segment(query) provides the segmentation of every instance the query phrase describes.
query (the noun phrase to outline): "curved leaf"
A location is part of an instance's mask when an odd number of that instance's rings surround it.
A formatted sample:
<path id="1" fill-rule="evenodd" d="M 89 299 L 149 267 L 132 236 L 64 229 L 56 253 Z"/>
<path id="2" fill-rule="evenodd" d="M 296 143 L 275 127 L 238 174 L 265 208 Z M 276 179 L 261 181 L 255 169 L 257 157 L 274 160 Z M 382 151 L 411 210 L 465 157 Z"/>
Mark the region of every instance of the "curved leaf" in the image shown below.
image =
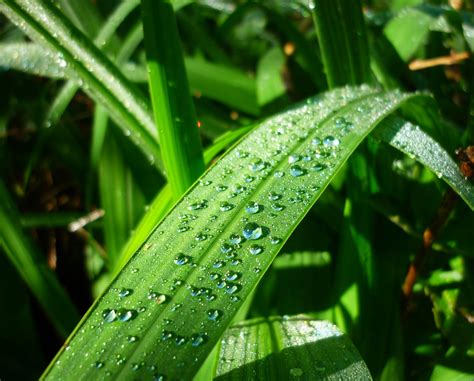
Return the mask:
<path id="1" fill-rule="evenodd" d="M 350 155 L 376 124 L 413 95 L 396 92 L 384 93 L 364 87 L 336 89 L 311 99 L 265 121 L 211 168 L 177 204 L 123 269 L 106 292 L 91 309 L 46 372 L 46 379 L 77 378 L 96 378 L 109 373 L 118 379 L 127 377 L 142 378 L 164 375 L 169 378 L 190 378 L 198 369 L 246 298 L 252 291 L 286 240 Z"/>
<path id="2" fill-rule="evenodd" d="M 455 162 L 442 146 L 432 138 L 419 127 L 405 120 L 395 117 L 390 117 L 383 121 L 380 126 L 375 132 L 375 135 L 389 144 L 420 162 L 441 178 L 459 194 L 469 206 L 474 211 L 474 186 L 463 178 L 459 169 Z"/>
<path id="3" fill-rule="evenodd" d="M 220 355 L 215 380 L 223 380 L 265 379 L 284 380 L 292 379 L 305 380 L 371 380 L 372 378 L 368 369 L 354 345 L 335 325 L 325 321 L 319 321 L 303 316 L 281 317 L 259 318 L 237 324 L 227 329 L 221 341 Z"/>

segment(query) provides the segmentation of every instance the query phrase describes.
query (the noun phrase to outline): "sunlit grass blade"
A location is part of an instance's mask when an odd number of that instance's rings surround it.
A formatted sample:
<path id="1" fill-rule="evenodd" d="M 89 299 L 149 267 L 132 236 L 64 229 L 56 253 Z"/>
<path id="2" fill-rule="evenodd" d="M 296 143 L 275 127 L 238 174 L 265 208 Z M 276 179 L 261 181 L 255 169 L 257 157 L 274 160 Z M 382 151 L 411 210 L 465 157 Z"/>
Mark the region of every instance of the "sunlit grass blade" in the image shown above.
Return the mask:
<path id="1" fill-rule="evenodd" d="M 50 320 L 56 330 L 61 336 L 66 337 L 72 330 L 79 320 L 79 316 L 76 309 L 53 273 L 48 267 L 46 263 L 34 246 L 30 238 L 22 230 L 18 213 L 14 204 L 2 180 L 0 180 L 0 241 L 9 259 L 17 270 L 36 298 Z"/>
<path id="2" fill-rule="evenodd" d="M 157 126 L 162 147 L 162 156 L 165 169 L 174 199 L 177 200 L 202 173 L 205 169 L 195 110 L 189 92 L 189 87 L 173 8 L 168 1 L 160 0 L 141 0 L 142 16 L 144 32 L 150 92 L 155 121 Z"/>
<path id="3" fill-rule="evenodd" d="M 68 351 L 61 351 L 46 372 L 46 379 L 57 379 L 66 374 L 70 377 L 97 377 L 108 371 L 114 377 L 148 377 L 151 369 L 170 378 L 190 378 L 198 369 L 246 298 L 252 291 L 284 243 L 351 154 L 376 124 L 406 101 L 416 96 L 396 92 L 382 93 L 367 87 L 338 89 L 308 100 L 281 114 L 264 121 L 214 165 L 177 204 L 117 276 L 106 293 L 98 300 L 68 341 Z M 99 354 L 85 359 L 77 354 L 85 351 Z M 117 354 L 124 358 L 124 362 L 117 364 Z"/>
<path id="4" fill-rule="evenodd" d="M 330 89 L 342 85 L 367 83 L 371 82 L 368 45 L 362 9 L 360 0 L 356 0 L 348 2 L 343 0 L 315 0 L 313 12 L 323 64 Z"/>
<path id="5" fill-rule="evenodd" d="M 127 242 L 122 251 L 120 258 L 120 262 L 116 269 L 120 270 L 126 264 L 131 257 L 139 248 L 154 229 L 161 221 L 172 206 L 172 200 L 171 189 L 167 183 L 160 191 L 148 207 L 146 212 L 134 230 L 134 233 Z M 253 128 L 253 126 L 247 126 L 234 131 L 230 131 L 222 135 L 209 147 L 204 152 L 204 160 L 207 165 L 225 148 L 239 139 Z"/>
<path id="6" fill-rule="evenodd" d="M 444 180 L 466 203 L 474 211 L 474 186 L 468 180 L 464 179 L 456 163 L 445 149 L 437 142 L 417 126 L 407 121 L 397 117 L 393 116 L 383 122 L 375 132 L 375 136 L 391 145 L 395 148 L 414 158 L 431 170 L 440 178 Z"/>
<path id="7" fill-rule="evenodd" d="M 296 379 L 319 380 L 340 380 L 345 379 L 372 380 L 371 375 L 359 353 L 348 337 L 343 334 L 338 328 L 329 322 L 314 320 L 303 315 L 288 317 L 257 318 L 237 324 L 227 329 L 222 339 L 220 347 L 220 360 L 217 366 L 215 380 L 242 380 L 248 378 L 250 374 L 254 379 L 266 379 L 283 380 Z"/>
<path id="8" fill-rule="evenodd" d="M 76 28 L 69 21 L 54 5 L 38 0 L 5 0 L 0 5 L 0 10 L 31 37 L 51 49 L 63 55 L 57 65 L 62 66 L 66 65 L 74 71 L 80 79 L 84 88 L 95 98 L 107 108 L 111 115 L 122 128 L 144 153 L 146 157 L 158 167 L 161 168 L 161 155 L 157 140 L 157 133 L 144 97 L 123 75 L 100 50 L 96 47 Z"/>

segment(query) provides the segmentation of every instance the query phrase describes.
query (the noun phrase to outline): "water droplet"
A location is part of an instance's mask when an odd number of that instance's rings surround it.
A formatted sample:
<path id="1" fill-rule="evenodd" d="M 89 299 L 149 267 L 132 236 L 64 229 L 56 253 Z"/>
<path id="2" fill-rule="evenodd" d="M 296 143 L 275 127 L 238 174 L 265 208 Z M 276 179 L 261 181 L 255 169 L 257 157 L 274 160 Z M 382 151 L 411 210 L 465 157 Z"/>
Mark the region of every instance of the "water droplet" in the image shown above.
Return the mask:
<path id="1" fill-rule="evenodd" d="M 188 209 L 191 210 L 200 210 L 206 208 L 207 208 L 207 200 L 203 200 L 192 203 L 188 207 Z"/>
<path id="2" fill-rule="evenodd" d="M 223 253 L 228 253 L 232 251 L 233 249 L 233 248 L 230 244 L 226 243 L 225 243 L 221 246 L 220 251 Z"/>
<path id="3" fill-rule="evenodd" d="M 213 264 L 213 268 L 221 268 L 225 266 L 225 262 L 223 261 L 217 260 L 219 261 L 215 261 Z"/>
<path id="4" fill-rule="evenodd" d="M 191 337 L 191 342 L 192 346 L 197 347 L 202 345 L 206 343 L 208 339 L 208 337 L 207 333 L 196 333 L 198 334 L 193 334 Z"/>
<path id="5" fill-rule="evenodd" d="M 240 290 L 240 286 L 238 284 L 232 283 L 228 283 L 225 289 L 225 290 L 227 294 L 234 294 Z"/>
<path id="6" fill-rule="evenodd" d="M 263 235 L 263 231 L 262 227 L 257 224 L 253 222 L 250 222 L 245 225 L 242 232 L 244 237 L 249 240 L 256 240 L 262 237 Z"/>
<path id="7" fill-rule="evenodd" d="M 270 243 L 275 245 L 281 242 L 281 239 L 277 237 L 273 236 L 269 237 L 270 239 Z"/>
<path id="8" fill-rule="evenodd" d="M 98 361 L 94 363 L 93 366 L 94 368 L 99 369 L 103 368 L 105 364 L 103 363 L 105 362 Z"/>
<path id="9" fill-rule="evenodd" d="M 219 207 L 221 211 L 226 212 L 224 211 L 229 211 L 234 208 L 234 205 L 229 203 L 225 201 L 224 201 L 220 203 Z"/>
<path id="10" fill-rule="evenodd" d="M 289 156 L 288 159 L 289 164 L 292 164 L 297 162 L 301 160 L 301 156 L 297 154 L 293 154 Z"/>
<path id="11" fill-rule="evenodd" d="M 235 259 L 231 261 L 231 265 L 236 266 L 241 264 L 242 262 L 242 260 L 240 259 Z"/>
<path id="12" fill-rule="evenodd" d="M 225 275 L 226 280 L 231 281 L 233 281 L 239 279 L 241 275 L 240 273 L 233 271 L 228 271 Z"/>
<path id="13" fill-rule="evenodd" d="M 256 201 L 251 201 L 246 205 L 245 209 L 248 213 L 253 214 L 255 214 L 262 210 L 262 206 L 255 202 Z"/>
<path id="14" fill-rule="evenodd" d="M 270 193 L 269 191 L 268 198 L 272 201 L 276 201 L 282 198 L 282 195 L 272 191 Z"/>
<path id="15" fill-rule="evenodd" d="M 311 144 L 315 146 L 318 146 L 322 144 L 322 141 L 318 138 L 314 138 L 313 140 L 312 138 Z"/>
<path id="16" fill-rule="evenodd" d="M 331 135 L 327 135 L 323 140 L 323 145 L 328 148 L 330 148 L 337 147 L 340 143 L 339 139 L 338 139 Z"/>
<path id="17" fill-rule="evenodd" d="M 240 301 L 240 297 L 236 295 L 231 295 L 230 299 L 231 301 L 231 302 L 235 303 L 239 301 Z"/>
<path id="18" fill-rule="evenodd" d="M 276 170 L 274 173 L 274 177 L 277 178 L 282 178 L 284 176 L 284 172 L 281 170 Z"/>
<path id="19" fill-rule="evenodd" d="M 229 242 L 234 245 L 237 245 L 241 243 L 242 241 L 242 237 L 238 234 L 235 233 L 231 234 L 229 238 Z"/>
<path id="20" fill-rule="evenodd" d="M 249 247 L 249 252 L 253 255 L 258 255 L 262 253 L 264 249 L 262 248 L 264 247 L 254 244 Z"/>
<path id="21" fill-rule="evenodd" d="M 285 209 L 285 206 L 281 204 L 275 203 L 274 202 L 271 206 L 272 210 L 277 211 L 281 211 Z"/>
<path id="22" fill-rule="evenodd" d="M 133 363 L 131 366 L 131 367 L 133 371 L 137 371 L 141 368 L 142 364 L 138 363 Z"/>
<path id="23" fill-rule="evenodd" d="M 157 293 L 150 290 L 147 296 L 147 299 L 151 300 L 156 299 L 158 295 Z"/>
<path id="24" fill-rule="evenodd" d="M 215 281 L 220 279 L 222 277 L 219 274 L 214 272 L 215 273 L 211 273 L 209 277 L 211 280 Z"/>
<path id="25" fill-rule="evenodd" d="M 254 181 L 255 179 L 255 177 L 247 175 L 247 176 L 244 177 L 244 181 L 247 183 L 250 183 Z"/>
<path id="26" fill-rule="evenodd" d="M 320 172 L 327 168 L 326 164 L 318 163 L 314 165 L 310 168 L 312 170 L 310 171 Z"/>
<path id="27" fill-rule="evenodd" d="M 305 174 L 305 170 L 298 165 L 294 165 L 290 167 L 290 174 L 295 177 L 299 177 L 304 175 Z"/>
<path id="28" fill-rule="evenodd" d="M 207 315 L 209 320 L 216 321 L 220 319 L 223 314 L 223 312 L 219 310 L 215 309 L 211 309 L 207 311 Z"/>
<path id="29" fill-rule="evenodd" d="M 117 317 L 117 311 L 113 309 L 107 309 L 103 311 L 102 316 L 105 322 L 110 323 L 115 321 Z"/>
<path id="30" fill-rule="evenodd" d="M 254 172 L 262 171 L 266 167 L 266 163 L 262 160 L 258 158 L 252 160 L 249 165 L 249 169 Z"/>
<path id="31" fill-rule="evenodd" d="M 178 265 L 184 265 L 188 263 L 191 259 L 191 257 L 186 255 L 182 253 L 181 253 L 177 255 L 174 260 L 174 263 Z"/>
<path id="32" fill-rule="evenodd" d="M 137 341 L 138 341 L 138 337 L 136 336 L 129 336 L 128 335 L 127 340 L 129 343 L 133 343 Z"/>
<path id="33" fill-rule="evenodd" d="M 131 320 L 136 317 L 136 312 L 133 310 L 131 310 L 121 309 L 118 314 L 118 320 L 122 322 L 127 322 Z"/>
<path id="34" fill-rule="evenodd" d="M 249 156 L 249 153 L 245 151 L 240 150 L 238 151 L 237 152 L 237 157 L 240 158 L 245 158 Z"/>
<path id="35" fill-rule="evenodd" d="M 216 285 L 216 286 L 218 289 L 222 289 L 226 287 L 227 286 L 227 282 L 224 280 L 219 280 Z"/>
<path id="36" fill-rule="evenodd" d="M 239 184 L 237 184 L 233 186 L 232 190 L 235 195 L 237 195 L 245 191 L 246 189 L 247 188 Z"/>
<path id="37" fill-rule="evenodd" d="M 124 288 L 119 291 L 119 296 L 120 298 L 124 298 L 131 295 L 133 292 L 133 290 Z"/>
<path id="38" fill-rule="evenodd" d="M 177 336 L 179 335 L 175 336 L 175 344 L 178 346 L 180 346 L 186 343 L 186 341 L 187 341 L 185 337 L 181 336 Z"/>
<path id="39" fill-rule="evenodd" d="M 195 236 L 195 240 L 199 242 L 206 240 L 208 237 L 209 236 L 203 233 L 199 233 Z"/>
<path id="40" fill-rule="evenodd" d="M 155 300 L 157 305 L 159 305 L 165 303 L 167 299 L 167 296 L 163 294 L 161 294 L 155 298 L 157 299 Z"/>
<path id="41" fill-rule="evenodd" d="M 223 191 L 227 190 L 228 187 L 226 185 L 220 184 L 215 186 L 215 190 L 218 192 L 225 192 Z"/>
<path id="42" fill-rule="evenodd" d="M 178 225 L 177 231 L 178 233 L 182 233 L 187 231 L 190 230 L 190 226 L 185 222 L 186 223 L 182 223 Z"/>
<path id="43" fill-rule="evenodd" d="M 172 339 L 173 339 L 174 335 L 174 333 L 170 331 L 166 330 L 164 330 L 161 335 L 162 341 L 166 341 Z"/>

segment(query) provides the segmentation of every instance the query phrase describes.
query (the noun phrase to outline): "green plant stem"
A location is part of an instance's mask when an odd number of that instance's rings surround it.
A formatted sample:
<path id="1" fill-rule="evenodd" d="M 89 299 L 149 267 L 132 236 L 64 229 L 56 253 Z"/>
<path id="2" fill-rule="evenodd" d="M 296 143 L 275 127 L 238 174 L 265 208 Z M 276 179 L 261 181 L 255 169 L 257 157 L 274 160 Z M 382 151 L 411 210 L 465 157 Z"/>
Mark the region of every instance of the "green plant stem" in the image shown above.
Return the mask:
<path id="1" fill-rule="evenodd" d="M 142 0 L 142 11 L 150 91 L 155 119 L 158 129 L 163 152 L 163 161 L 174 199 L 178 199 L 205 169 L 201 145 L 194 108 L 189 92 L 189 87 L 184 65 L 174 12 L 170 2 L 163 0 Z"/>
<path id="2" fill-rule="evenodd" d="M 350 84 L 368 83 L 371 79 L 368 43 L 360 0 L 315 0 L 315 6 L 313 10 L 313 16 L 317 31 L 322 59 L 328 82 L 330 88 Z"/>

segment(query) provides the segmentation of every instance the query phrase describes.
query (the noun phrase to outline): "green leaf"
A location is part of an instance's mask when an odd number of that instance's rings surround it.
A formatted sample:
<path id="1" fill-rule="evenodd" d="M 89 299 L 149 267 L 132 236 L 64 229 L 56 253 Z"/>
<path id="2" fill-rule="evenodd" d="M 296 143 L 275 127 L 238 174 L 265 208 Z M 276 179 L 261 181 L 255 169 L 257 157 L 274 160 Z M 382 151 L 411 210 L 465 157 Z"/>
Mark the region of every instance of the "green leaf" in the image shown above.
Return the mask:
<path id="1" fill-rule="evenodd" d="M 367 87 L 338 89 L 313 98 L 263 122 L 213 166 L 177 204 L 122 270 L 105 294 L 98 300 L 68 341 L 68 350 L 61 351 L 46 372 L 46 379 L 60 379 L 64 377 L 98 377 L 108 372 L 115 377 L 150 377 L 150 367 L 170 378 L 190 378 L 198 369 L 246 298 L 257 284 L 283 244 L 350 155 L 378 122 L 413 96 L 396 92 L 382 93 Z M 86 358 L 77 354 L 86 352 L 93 355 Z"/>
<path id="2" fill-rule="evenodd" d="M 286 90 L 283 80 L 283 70 L 285 62 L 285 56 L 279 47 L 276 47 L 269 50 L 259 61 L 257 69 L 257 95 L 259 104 L 264 105 L 274 100 L 284 94 Z"/>
<path id="3" fill-rule="evenodd" d="M 442 179 L 458 193 L 472 210 L 474 210 L 474 186 L 462 176 L 460 170 L 455 162 L 442 146 L 417 126 L 405 120 L 393 116 L 383 121 L 380 126 L 375 132 L 375 136 L 385 141 L 394 147 L 420 162 Z"/>
<path id="4" fill-rule="evenodd" d="M 18 213 L 16 207 L 9 194 L 2 180 L 0 180 L 0 242 L 5 250 L 7 256 L 37 299 L 39 303 L 52 323 L 57 332 L 62 336 L 66 337 L 70 332 L 79 319 L 76 309 L 53 273 L 47 266 L 46 261 L 36 249 L 28 236 L 22 230 Z"/>
<path id="5" fill-rule="evenodd" d="M 349 84 L 353 85 L 371 82 L 368 44 L 360 0 L 356 0 L 348 2 L 343 0 L 314 0 L 313 16 L 317 32 L 321 55 L 328 82 L 330 88 Z"/>
<path id="6" fill-rule="evenodd" d="M 149 86 L 155 121 L 157 125 L 162 146 L 162 157 L 174 200 L 178 200 L 205 169 L 201 144 L 193 102 L 189 94 L 189 89 L 174 11 L 170 3 L 162 0 L 142 0 L 142 17 L 144 30 Z"/>
<path id="7" fill-rule="evenodd" d="M 242 380 L 250 378 L 261 379 L 288 380 L 292 379 L 311 380 L 338 380 L 347 379 L 368 380 L 372 379 L 368 369 L 354 345 L 338 328 L 329 322 L 319 321 L 300 315 L 301 316 L 258 318 L 240 323 L 227 329 L 221 341 L 220 354 L 215 380 Z"/>
<path id="8" fill-rule="evenodd" d="M 137 146 L 141 149 L 149 160 L 161 169 L 161 155 L 157 141 L 157 132 L 144 97 L 139 92 L 101 51 L 76 28 L 70 22 L 56 7 L 48 2 L 37 0 L 5 0 L 0 5 L 0 10 L 34 40 L 38 41 L 46 47 L 62 55 L 57 65 L 62 66 L 67 66 L 74 71 L 83 83 L 83 87 L 96 99 L 105 106 L 117 123 Z"/>

